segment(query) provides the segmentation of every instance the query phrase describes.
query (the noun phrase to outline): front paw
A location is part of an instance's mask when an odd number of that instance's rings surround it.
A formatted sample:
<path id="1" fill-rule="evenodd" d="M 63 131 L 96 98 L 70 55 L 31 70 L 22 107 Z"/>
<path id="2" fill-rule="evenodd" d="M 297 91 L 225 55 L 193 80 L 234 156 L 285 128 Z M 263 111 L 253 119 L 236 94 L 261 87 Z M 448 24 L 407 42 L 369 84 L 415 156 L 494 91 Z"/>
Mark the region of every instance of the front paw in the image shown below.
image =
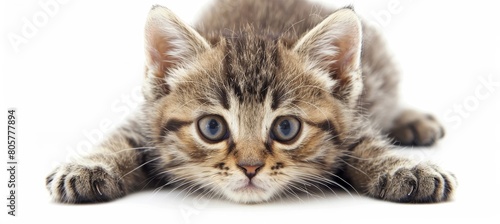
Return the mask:
<path id="1" fill-rule="evenodd" d="M 67 203 L 87 203 L 108 201 L 125 195 L 123 184 L 118 175 L 110 168 L 102 164 L 83 165 L 83 164 L 70 163 L 60 166 L 46 178 L 46 186 L 55 201 Z"/>
<path id="2" fill-rule="evenodd" d="M 409 110 L 403 112 L 400 116 L 395 122 L 395 126 L 390 130 L 389 135 L 394 141 L 395 145 L 410 146 L 429 146 L 433 145 L 436 141 L 442 138 L 445 134 L 444 129 L 440 123 L 431 115 Z"/>
<path id="3" fill-rule="evenodd" d="M 420 164 L 416 166 L 408 168 L 399 168 L 392 172 L 383 174 L 377 179 L 375 181 L 370 193 L 375 197 L 390 201 L 401 202 L 422 203 L 426 203 L 446 201 L 451 199 L 457 184 L 455 176 L 449 172 L 443 171 L 437 166 L 430 164 Z"/>

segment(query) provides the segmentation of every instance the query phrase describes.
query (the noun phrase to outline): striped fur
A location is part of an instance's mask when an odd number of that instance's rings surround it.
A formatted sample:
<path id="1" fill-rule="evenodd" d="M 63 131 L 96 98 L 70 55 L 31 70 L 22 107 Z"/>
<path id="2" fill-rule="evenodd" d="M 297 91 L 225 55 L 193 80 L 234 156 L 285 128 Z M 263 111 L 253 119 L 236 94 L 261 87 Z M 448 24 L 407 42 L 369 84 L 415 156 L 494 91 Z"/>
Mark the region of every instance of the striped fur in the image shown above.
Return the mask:
<path id="1" fill-rule="evenodd" d="M 360 20 L 351 8 L 331 10 L 300 0 L 219 0 L 203 17 L 194 29 L 185 24 L 165 7 L 154 6 L 146 21 L 146 71 L 143 91 L 146 99 L 139 115 L 132 118 L 98 147 L 92 155 L 58 167 L 47 179 L 47 187 L 56 201 L 74 203 L 108 201 L 146 187 L 175 185 L 208 197 L 219 196 L 238 202 L 253 203 L 307 191 L 306 186 L 320 187 L 336 185 L 374 197 L 397 202 L 436 202 L 450 200 L 457 184 L 454 176 L 433 164 L 415 162 L 393 153 L 393 144 L 430 145 L 443 136 L 443 130 L 436 120 L 424 114 L 399 108 L 396 93 L 398 74 L 378 32 Z M 207 140 L 198 127 L 201 118 L 214 115 L 221 119 L 228 131 L 220 141 Z M 289 141 L 279 141 L 273 131 L 277 120 L 284 117 L 297 120 L 300 125 L 296 137 Z"/>

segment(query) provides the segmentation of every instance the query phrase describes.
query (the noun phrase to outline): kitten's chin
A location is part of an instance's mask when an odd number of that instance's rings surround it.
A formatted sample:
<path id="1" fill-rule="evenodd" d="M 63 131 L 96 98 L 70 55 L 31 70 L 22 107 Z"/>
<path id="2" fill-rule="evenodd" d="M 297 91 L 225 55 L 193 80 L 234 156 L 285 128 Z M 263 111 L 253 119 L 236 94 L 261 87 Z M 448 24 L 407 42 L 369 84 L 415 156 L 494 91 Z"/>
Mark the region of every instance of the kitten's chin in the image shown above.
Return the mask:
<path id="1" fill-rule="evenodd" d="M 274 191 L 270 189 L 265 189 L 251 184 L 241 187 L 240 187 L 233 189 L 228 189 L 224 190 L 224 193 L 226 197 L 230 200 L 240 203 L 258 203 L 270 200 L 274 194 Z"/>

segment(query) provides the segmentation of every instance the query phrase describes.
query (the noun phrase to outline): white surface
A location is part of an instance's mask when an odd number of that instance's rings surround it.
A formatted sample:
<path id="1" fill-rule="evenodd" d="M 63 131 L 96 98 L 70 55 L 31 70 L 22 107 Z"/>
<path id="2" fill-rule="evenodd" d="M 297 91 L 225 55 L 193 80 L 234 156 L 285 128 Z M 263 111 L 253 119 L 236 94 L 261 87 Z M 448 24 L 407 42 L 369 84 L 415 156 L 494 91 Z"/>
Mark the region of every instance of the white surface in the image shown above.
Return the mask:
<path id="1" fill-rule="evenodd" d="M 46 24 L 38 24 L 37 31 L 15 50 L 8 38 L 12 33 L 20 35 L 26 19 L 32 20 L 34 16 L 43 21 L 43 10 L 37 1 L 1 1 L 1 56 L 2 110 L 12 106 L 18 108 L 19 172 L 18 217 L 12 218 L 6 215 L 6 200 L 2 200 L 1 223 L 25 223 L 36 221 L 59 223 L 141 222 L 170 223 L 328 223 L 348 222 L 357 223 L 361 220 L 380 222 L 416 223 L 425 220 L 432 223 L 444 220 L 483 220 L 476 223 L 498 223 L 499 217 L 500 161 L 500 43 L 498 6 L 492 1 L 426 1 L 394 0 L 392 4 L 401 4 L 394 10 L 387 0 L 371 1 L 338 1 L 337 6 L 353 3 L 358 13 L 370 20 L 380 23 L 403 71 L 401 95 L 405 104 L 434 114 L 446 125 L 447 135 L 437 146 L 429 149 L 414 149 L 411 153 L 415 159 L 431 159 L 455 173 L 460 182 L 455 201 L 438 204 L 412 205 L 385 202 L 338 192 L 339 196 L 330 193 L 325 199 L 304 199 L 253 205 L 242 205 L 224 201 L 197 202 L 191 197 L 186 198 L 177 191 L 169 194 L 168 190 L 154 194 L 150 192 L 137 193 L 111 203 L 92 205 L 63 205 L 51 202 L 44 185 L 45 177 L 55 164 L 78 152 L 94 141 L 106 129 L 99 126 L 119 123 L 138 101 L 135 91 L 140 87 L 143 71 L 143 27 L 147 12 L 152 4 L 159 3 L 170 8 L 186 21 L 192 23 L 206 3 L 201 1 L 69 1 L 47 17 Z M 3 199 L 7 192 L 7 172 L 3 170 L 0 174 L 0 194 Z M 489 76 L 497 83 L 487 92 L 479 78 L 487 80 Z M 453 112 L 455 105 L 469 104 L 466 113 L 458 114 Z M 2 150 L 1 157 L 7 158 L 6 150 Z M 0 128 L 5 137 L 5 128 Z"/>

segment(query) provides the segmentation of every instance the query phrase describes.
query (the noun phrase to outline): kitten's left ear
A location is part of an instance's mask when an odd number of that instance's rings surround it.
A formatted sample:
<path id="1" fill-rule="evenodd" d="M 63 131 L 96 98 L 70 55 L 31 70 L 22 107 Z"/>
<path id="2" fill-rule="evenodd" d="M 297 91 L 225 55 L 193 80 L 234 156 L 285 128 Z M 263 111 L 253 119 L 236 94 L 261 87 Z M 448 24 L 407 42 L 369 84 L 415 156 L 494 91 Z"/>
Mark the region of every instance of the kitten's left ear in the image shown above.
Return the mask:
<path id="1" fill-rule="evenodd" d="M 337 11 L 325 19 L 301 38 L 296 44 L 293 49 L 307 59 L 307 63 L 316 68 L 325 70 L 336 83 L 332 90 L 332 94 L 346 103 L 351 108 L 355 106 L 362 91 L 363 85 L 360 66 L 361 60 L 362 30 L 360 21 L 354 11 L 348 8 L 344 8 Z"/>
<path id="2" fill-rule="evenodd" d="M 169 94 L 171 85 L 168 81 L 170 77 L 174 75 L 173 72 L 177 68 L 184 66 L 192 62 L 198 54 L 210 49 L 208 42 L 196 31 L 188 25 L 181 21 L 175 14 L 165 7 L 158 6 L 154 6 L 149 13 L 145 29 L 146 74 L 146 82 L 143 90 L 146 99 L 156 99 L 162 96 Z"/>

